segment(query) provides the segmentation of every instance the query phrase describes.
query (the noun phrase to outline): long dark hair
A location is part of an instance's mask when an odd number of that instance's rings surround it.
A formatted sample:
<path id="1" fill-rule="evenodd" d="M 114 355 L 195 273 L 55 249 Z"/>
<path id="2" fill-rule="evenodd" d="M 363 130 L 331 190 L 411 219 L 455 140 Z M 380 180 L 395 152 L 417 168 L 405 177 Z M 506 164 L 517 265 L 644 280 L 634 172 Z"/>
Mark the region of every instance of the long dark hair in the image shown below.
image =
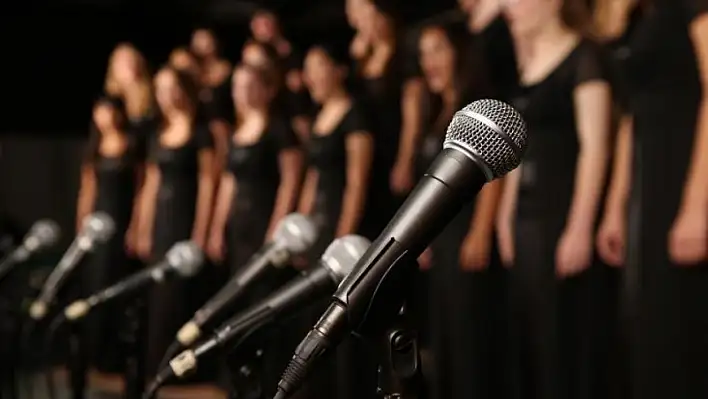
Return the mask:
<path id="1" fill-rule="evenodd" d="M 456 107 L 462 107 L 462 102 L 473 97 L 484 97 L 493 95 L 493 89 L 489 83 L 487 65 L 480 41 L 469 34 L 464 26 L 459 25 L 431 24 L 426 26 L 421 30 L 419 38 L 427 31 L 438 30 L 445 34 L 455 53 L 455 62 L 453 76 L 456 89 Z M 447 124 L 448 120 L 440 120 L 439 116 L 442 109 L 442 98 L 436 94 L 428 91 L 426 112 L 429 112 L 428 123 L 437 131 L 443 127 L 437 126 L 443 123 Z"/>
<path id="2" fill-rule="evenodd" d="M 587 0 L 564 0 L 561 7 L 560 14 L 561 19 L 564 25 L 580 34 L 584 36 L 594 36 L 593 21 L 591 10 L 588 4 Z"/>
<path id="3" fill-rule="evenodd" d="M 197 83 L 189 73 L 178 70 L 170 66 L 165 66 L 157 73 L 168 71 L 176 77 L 177 84 L 185 97 L 187 103 L 188 110 L 193 118 L 197 117 L 199 102 L 199 88 Z M 160 119 L 164 121 L 164 116 L 161 109 L 158 108 Z"/>
<path id="4" fill-rule="evenodd" d="M 108 107 L 112 109 L 116 118 L 117 129 L 122 132 L 125 128 L 128 122 L 128 117 L 124 102 L 121 98 L 115 96 L 105 95 L 96 100 L 93 108 L 94 110 L 100 107 Z M 99 155 L 99 150 L 102 134 L 92 119 L 89 128 L 89 137 L 84 152 L 84 163 L 93 163 Z"/>

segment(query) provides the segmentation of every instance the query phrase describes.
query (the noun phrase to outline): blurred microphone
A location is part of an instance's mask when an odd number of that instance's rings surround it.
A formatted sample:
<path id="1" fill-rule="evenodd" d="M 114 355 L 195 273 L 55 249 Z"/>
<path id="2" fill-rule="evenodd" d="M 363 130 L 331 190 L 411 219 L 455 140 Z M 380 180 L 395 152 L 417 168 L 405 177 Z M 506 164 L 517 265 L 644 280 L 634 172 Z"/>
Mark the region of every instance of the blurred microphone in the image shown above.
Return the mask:
<path id="1" fill-rule="evenodd" d="M 39 251 L 52 246 L 56 244 L 60 236 L 60 229 L 57 223 L 51 220 L 43 219 L 34 223 L 27 234 L 24 238 L 21 245 L 15 249 L 0 262 L 0 280 L 17 264 L 25 261 L 30 258 L 33 254 Z"/>
<path id="2" fill-rule="evenodd" d="M 188 241 L 176 243 L 168 252 L 162 261 L 154 265 L 134 274 L 115 284 L 85 299 L 76 301 L 64 309 L 64 316 L 70 321 L 82 318 L 93 308 L 121 296 L 129 294 L 142 288 L 152 283 L 160 283 L 174 276 L 188 278 L 198 274 L 204 262 L 204 256 L 201 250 L 195 243 Z"/>
<path id="3" fill-rule="evenodd" d="M 176 338 L 178 343 L 183 346 L 189 346 L 201 336 L 203 327 L 217 317 L 245 292 L 253 284 L 269 273 L 287 266 L 294 256 L 302 254 L 309 250 L 315 242 L 318 234 L 315 224 L 307 217 L 301 214 L 295 213 L 285 216 L 277 227 L 272 241 L 264 245 L 231 279 L 222 289 L 199 310 L 195 314 L 192 320 L 185 324 L 178 332 Z M 179 348 L 175 348 L 174 355 Z"/>
<path id="4" fill-rule="evenodd" d="M 527 138 L 525 123 L 517 111 L 505 103 L 494 100 L 480 100 L 472 103 L 456 113 L 447 130 L 443 149 L 388 225 L 336 291 L 330 306 L 298 347 L 278 386 L 277 399 L 288 398 L 300 387 L 315 363 L 332 347 L 336 346 L 348 333 L 363 329 L 367 316 L 385 323 L 385 317 L 390 317 L 381 307 L 390 312 L 397 312 L 402 304 L 403 281 L 414 273 L 413 267 L 417 267 L 416 259 L 430 243 L 455 216 L 466 202 L 472 201 L 485 183 L 503 176 L 518 166 L 525 150 Z M 400 293 L 387 293 L 386 288 Z M 367 328 L 374 324 L 370 319 Z M 381 301 L 377 298 L 390 296 Z"/>
<path id="5" fill-rule="evenodd" d="M 48 277 L 43 286 L 39 296 L 33 303 L 30 308 L 30 315 L 33 320 L 42 320 L 46 315 L 49 306 L 55 298 L 56 294 L 61 288 L 69 275 L 86 253 L 91 251 L 97 243 L 104 243 L 110 239 L 114 232 L 115 228 L 112 218 L 107 214 L 103 212 L 96 212 L 84 218 L 81 230 L 57 265 Z"/>
<path id="6" fill-rule="evenodd" d="M 153 382 L 146 398 L 150 398 L 160 385 L 173 376 L 180 378 L 197 367 L 198 358 L 237 337 L 244 338 L 278 319 L 283 315 L 301 308 L 326 295 L 330 294 L 345 277 L 350 273 L 358 259 L 364 254 L 370 243 L 366 238 L 355 235 L 348 235 L 335 240 L 327 248 L 316 266 L 306 272 L 257 304 L 223 324 L 210 339 L 193 350 L 188 350 L 171 360 L 168 368 L 162 370 Z"/>

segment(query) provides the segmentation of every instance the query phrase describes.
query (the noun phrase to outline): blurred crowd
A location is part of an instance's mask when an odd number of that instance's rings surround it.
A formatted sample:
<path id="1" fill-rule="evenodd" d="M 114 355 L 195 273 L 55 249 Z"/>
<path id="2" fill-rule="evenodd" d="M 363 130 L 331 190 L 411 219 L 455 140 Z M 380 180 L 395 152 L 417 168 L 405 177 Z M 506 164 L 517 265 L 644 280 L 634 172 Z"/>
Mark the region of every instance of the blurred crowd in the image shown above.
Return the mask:
<path id="1" fill-rule="evenodd" d="M 250 33 L 235 64 L 221 56 L 218 38 L 208 29 L 195 30 L 188 45 L 174 50 L 164 65 L 148 66 L 139 49 L 126 42 L 117 46 L 110 59 L 103 96 L 95 103 L 91 135 L 82 172 L 77 221 L 97 209 L 111 214 L 119 229 L 115 239 L 92 257 L 84 288 L 90 293 L 131 272 L 128 266 L 161 259 L 174 243 L 189 238 L 201 246 L 213 264 L 197 279 L 160 285 L 149 292 L 145 338 L 147 375 L 153 375 L 173 335 L 189 316 L 259 249 L 285 215 L 296 211 L 312 217 L 321 229 L 317 245 L 294 267 L 306 269 L 334 238 L 353 233 L 375 239 L 442 147 L 447 126 L 455 112 L 477 99 L 498 98 L 518 108 L 529 126 L 529 144 L 521 166 L 503 179 L 488 183 L 420 257 L 421 277 L 416 288 L 427 385 L 432 398 L 701 398 L 708 398 L 708 108 L 704 90 L 708 77 L 708 0 L 459 0 L 467 19 L 464 23 L 435 21 L 421 27 L 414 50 L 404 46 L 395 5 L 383 0 L 346 0 L 346 15 L 355 35 L 349 44 L 323 40 L 298 49 L 282 31 L 280 17 L 268 9 L 254 13 Z M 336 363 L 302 398 L 367 398 L 376 395 L 376 369 L 354 342 L 338 353 Z M 109 308 L 94 322 L 92 368 L 114 374 L 119 353 L 110 354 L 115 333 Z M 304 330 L 286 326 L 275 341 L 271 390 Z M 213 382 L 216 372 L 205 369 L 189 383 Z M 292 323 L 310 327 L 316 312 Z"/>

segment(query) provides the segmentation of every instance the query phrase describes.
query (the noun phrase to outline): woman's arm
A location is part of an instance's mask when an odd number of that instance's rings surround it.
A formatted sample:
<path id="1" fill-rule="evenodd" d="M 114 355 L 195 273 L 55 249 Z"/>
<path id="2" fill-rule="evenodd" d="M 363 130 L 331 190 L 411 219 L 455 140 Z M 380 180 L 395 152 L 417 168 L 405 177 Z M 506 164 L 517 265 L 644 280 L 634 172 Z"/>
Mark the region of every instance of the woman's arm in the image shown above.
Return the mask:
<path id="1" fill-rule="evenodd" d="M 317 186 L 319 178 L 319 175 L 316 169 L 310 167 L 307 172 L 303 186 L 298 208 L 298 212 L 306 215 L 310 215 L 315 202 Z"/>
<path id="2" fill-rule="evenodd" d="M 76 223 L 77 232 L 81 228 L 83 219 L 93 211 L 94 207 L 96 192 L 96 180 L 94 168 L 91 163 L 86 163 L 81 167 L 80 187 L 77 204 Z"/>
<path id="3" fill-rule="evenodd" d="M 140 240 L 149 240 L 152 235 L 157 197 L 160 183 L 160 173 L 158 168 L 155 164 L 147 163 L 145 171 L 145 180 L 139 195 L 140 205 L 140 209 L 138 217 L 139 223 L 138 227 Z"/>
<path id="4" fill-rule="evenodd" d="M 354 132 L 347 135 L 346 142 L 346 183 L 343 198 L 342 208 L 337 229 L 337 236 L 342 236 L 356 232 L 364 210 L 373 155 L 373 141 L 371 135 L 366 132 Z"/>
<path id="5" fill-rule="evenodd" d="M 393 188 L 398 192 L 408 191 L 412 188 L 413 180 L 413 167 L 416 150 L 421 131 L 421 114 L 420 109 L 423 90 L 423 82 L 421 78 L 416 77 L 408 80 L 404 85 L 402 95 L 401 107 L 402 115 L 401 139 L 392 178 Z"/>
<path id="6" fill-rule="evenodd" d="M 235 194 L 238 186 L 235 178 L 231 173 L 224 172 L 221 178 L 217 193 L 213 217 L 211 223 L 210 232 L 210 236 L 224 233 Z"/>
<path id="7" fill-rule="evenodd" d="M 214 146 L 214 179 L 220 179 L 223 168 L 225 163 L 228 150 L 229 130 L 229 126 L 226 121 L 217 119 L 210 122 L 208 127 L 213 138 Z"/>
<path id="8" fill-rule="evenodd" d="M 496 225 L 498 236 L 499 249 L 502 260 L 505 266 L 509 266 L 513 263 L 514 255 L 514 238 L 513 223 L 516 207 L 521 174 L 523 165 L 508 174 L 502 181 L 502 195 L 500 200 L 499 211 L 497 215 Z"/>
<path id="9" fill-rule="evenodd" d="M 682 198 L 681 211 L 687 211 L 693 209 L 705 209 L 708 205 L 708 90 L 708 14 L 703 14 L 694 20 L 690 26 L 690 34 L 697 57 L 703 96 L 699 109 L 697 127 L 691 160 Z"/>
<path id="10" fill-rule="evenodd" d="M 485 185 L 477 197 L 475 204 L 475 211 L 470 226 L 469 233 L 477 237 L 492 237 L 494 233 L 495 223 L 497 219 L 503 185 L 501 180 L 497 180 Z"/>
<path id="11" fill-rule="evenodd" d="M 606 81 L 594 80 L 579 85 L 574 92 L 574 104 L 580 151 L 575 176 L 575 185 L 568 218 L 566 224 L 567 228 L 592 233 L 595 223 L 604 186 L 608 161 L 608 148 L 611 126 L 611 119 L 612 99 L 610 86 Z"/>
<path id="12" fill-rule="evenodd" d="M 605 204 L 605 214 L 623 215 L 626 210 L 626 207 L 631 179 L 632 138 L 633 121 L 631 117 L 625 115 L 620 122 L 615 147 L 613 167 L 611 179 L 607 197 Z"/>
<path id="13" fill-rule="evenodd" d="M 298 191 L 302 173 L 303 159 L 302 152 L 297 148 L 289 148 L 281 151 L 279 155 L 280 178 L 280 182 L 272 215 L 271 215 L 267 238 L 270 238 L 280 220 L 285 216 L 292 211 L 296 204 Z"/>
<path id="14" fill-rule="evenodd" d="M 195 219 L 192 234 L 192 239 L 202 247 L 206 240 L 213 205 L 214 187 L 214 151 L 209 149 L 203 149 L 198 153 L 199 169 L 198 188 L 196 206 Z"/>

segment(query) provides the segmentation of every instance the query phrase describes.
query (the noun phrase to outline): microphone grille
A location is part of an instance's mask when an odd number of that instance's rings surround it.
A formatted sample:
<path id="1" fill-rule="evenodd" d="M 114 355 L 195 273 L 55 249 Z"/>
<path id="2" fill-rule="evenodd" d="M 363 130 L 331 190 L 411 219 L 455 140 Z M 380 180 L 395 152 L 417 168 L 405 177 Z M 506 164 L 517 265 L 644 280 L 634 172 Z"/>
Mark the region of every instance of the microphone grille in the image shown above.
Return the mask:
<path id="1" fill-rule="evenodd" d="M 82 234 L 90 238 L 99 242 L 106 242 L 113 234 L 115 230 L 115 224 L 112 218 L 107 213 L 99 211 L 100 212 L 95 212 L 87 216 L 84 221 Z"/>
<path id="2" fill-rule="evenodd" d="M 274 235 L 274 240 L 283 244 L 288 251 L 293 254 L 301 254 L 309 250 L 318 238 L 318 230 L 314 222 L 307 216 L 297 213 L 291 213 L 283 218 L 278 225 Z"/>
<path id="3" fill-rule="evenodd" d="M 175 244 L 169 249 L 165 256 L 168 264 L 172 268 L 182 277 L 191 277 L 195 275 L 200 271 L 204 261 L 204 255 L 202 251 L 196 243 L 189 241 L 183 241 Z"/>
<path id="4" fill-rule="evenodd" d="M 28 235 L 30 237 L 32 237 L 37 240 L 39 246 L 46 247 L 54 245 L 59 239 L 61 230 L 59 226 L 55 221 L 47 219 L 42 219 L 33 224 Z"/>
<path id="5" fill-rule="evenodd" d="M 321 262 L 328 268 L 337 279 L 337 283 L 341 282 L 354 268 L 358 261 L 365 253 L 368 249 L 371 243 L 368 239 L 357 235 L 346 235 L 335 240 L 330 244 L 324 252 L 321 258 Z"/>
<path id="6" fill-rule="evenodd" d="M 519 165 L 527 144 L 527 129 L 526 124 L 521 115 L 511 106 L 501 101 L 490 99 L 484 99 L 473 102 L 455 114 L 452 121 L 448 127 L 443 148 L 454 148 L 467 153 L 482 163 L 487 170 L 489 180 L 502 177 Z"/>

